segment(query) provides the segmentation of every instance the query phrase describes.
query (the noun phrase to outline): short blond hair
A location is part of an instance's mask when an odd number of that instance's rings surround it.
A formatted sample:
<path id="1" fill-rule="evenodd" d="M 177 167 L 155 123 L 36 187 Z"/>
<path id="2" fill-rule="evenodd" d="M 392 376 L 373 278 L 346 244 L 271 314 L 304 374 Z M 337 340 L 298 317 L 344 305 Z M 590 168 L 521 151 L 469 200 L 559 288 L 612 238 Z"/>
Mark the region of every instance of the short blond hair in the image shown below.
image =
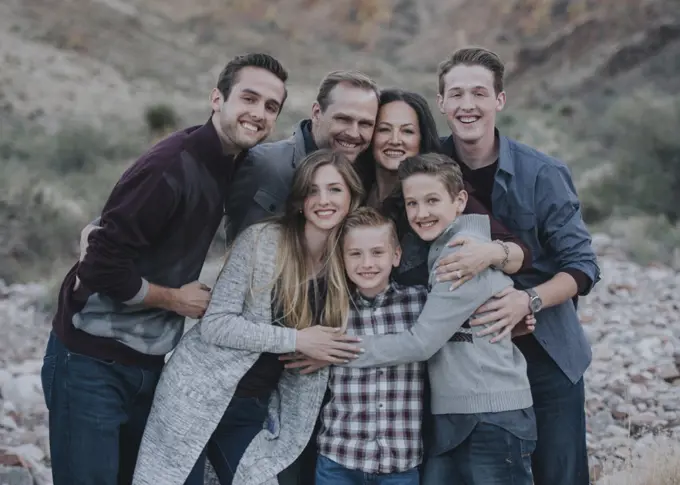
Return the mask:
<path id="1" fill-rule="evenodd" d="M 396 225 L 393 220 L 374 208 L 365 206 L 359 208 L 348 215 L 343 224 L 341 238 L 343 246 L 345 238 L 351 229 L 364 228 L 378 228 L 388 226 L 389 228 L 391 243 L 395 249 L 399 247 L 399 239 L 397 233 Z"/>

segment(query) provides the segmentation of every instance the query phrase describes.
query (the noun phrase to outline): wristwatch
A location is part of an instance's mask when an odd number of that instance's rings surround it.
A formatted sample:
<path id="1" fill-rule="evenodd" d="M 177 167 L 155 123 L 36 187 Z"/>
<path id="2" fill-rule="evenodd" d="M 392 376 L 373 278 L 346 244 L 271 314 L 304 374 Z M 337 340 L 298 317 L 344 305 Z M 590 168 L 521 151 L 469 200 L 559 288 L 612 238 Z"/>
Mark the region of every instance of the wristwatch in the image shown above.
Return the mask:
<path id="1" fill-rule="evenodd" d="M 530 296 L 529 307 L 532 313 L 536 313 L 540 311 L 543 307 L 543 303 L 538 293 L 532 288 L 523 290 Z"/>

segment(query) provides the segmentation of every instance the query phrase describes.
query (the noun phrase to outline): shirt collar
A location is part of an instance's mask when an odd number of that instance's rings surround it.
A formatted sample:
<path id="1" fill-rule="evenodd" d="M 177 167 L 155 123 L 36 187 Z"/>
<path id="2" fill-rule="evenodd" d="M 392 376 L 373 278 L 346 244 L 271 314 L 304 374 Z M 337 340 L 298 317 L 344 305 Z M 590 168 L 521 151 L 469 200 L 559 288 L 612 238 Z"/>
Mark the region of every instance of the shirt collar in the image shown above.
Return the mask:
<path id="1" fill-rule="evenodd" d="M 209 164 L 217 164 L 224 167 L 228 164 L 241 159 L 247 154 L 247 149 L 240 153 L 238 157 L 231 155 L 224 155 L 222 144 L 211 118 L 205 124 L 194 128 L 188 135 L 186 145 L 188 150 L 196 156 L 200 160 Z"/>
<path id="2" fill-rule="evenodd" d="M 514 175 L 514 167 L 508 138 L 501 135 L 498 128 L 495 128 L 495 136 L 499 141 L 499 150 L 498 165 L 499 169 L 511 175 Z M 456 151 L 454 140 L 452 134 L 442 141 L 442 152 L 450 157 L 460 164 L 461 163 Z"/>
<path id="3" fill-rule="evenodd" d="M 384 290 L 373 298 L 368 298 L 362 295 L 359 290 L 355 288 L 354 293 L 354 297 L 353 299 L 357 307 L 362 309 L 369 308 L 375 308 L 383 306 L 389 299 L 393 294 L 395 290 L 393 282 L 390 282 L 385 290 Z"/>
<path id="4" fill-rule="evenodd" d="M 312 130 L 312 123 L 310 119 L 306 119 L 301 121 L 300 127 L 304 141 L 305 150 L 307 154 L 313 153 L 319 149 L 313 137 Z"/>

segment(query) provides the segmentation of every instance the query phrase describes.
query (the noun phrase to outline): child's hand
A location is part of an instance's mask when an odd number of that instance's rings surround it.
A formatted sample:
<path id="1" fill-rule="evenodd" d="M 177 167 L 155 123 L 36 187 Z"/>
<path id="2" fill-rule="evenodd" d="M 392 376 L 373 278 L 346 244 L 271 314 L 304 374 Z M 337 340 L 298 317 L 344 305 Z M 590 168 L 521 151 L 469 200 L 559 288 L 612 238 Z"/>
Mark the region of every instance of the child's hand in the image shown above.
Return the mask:
<path id="1" fill-rule="evenodd" d="M 295 353 L 280 355 L 279 360 L 286 362 L 285 367 L 287 369 L 300 369 L 300 374 L 310 374 L 330 365 L 331 363 L 326 361 L 310 358 L 300 353 Z"/>
<path id="2" fill-rule="evenodd" d="M 521 336 L 530 334 L 534 332 L 536 323 L 536 319 L 533 314 L 529 314 L 521 321 L 514 327 L 511 333 L 511 338 L 515 338 Z"/>

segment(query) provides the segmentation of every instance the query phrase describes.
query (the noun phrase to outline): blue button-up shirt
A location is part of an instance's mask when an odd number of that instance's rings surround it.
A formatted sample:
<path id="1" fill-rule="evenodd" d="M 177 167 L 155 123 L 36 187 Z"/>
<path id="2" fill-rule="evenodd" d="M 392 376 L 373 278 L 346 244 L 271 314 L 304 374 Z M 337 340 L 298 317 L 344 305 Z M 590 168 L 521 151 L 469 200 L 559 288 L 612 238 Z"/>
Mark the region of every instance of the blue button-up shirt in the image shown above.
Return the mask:
<path id="1" fill-rule="evenodd" d="M 583 220 L 579 201 L 568 167 L 563 163 L 528 146 L 500 135 L 499 161 L 492 193 L 492 211 L 494 216 L 531 248 L 533 256 L 532 269 L 513 276 L 516 287 L 521 289 L 534 287 L 548 281 L 558 273 L 569 268 L 579 270 L 589 277 L 592 284 L 581 293 L 586 295 L 600 279 L 600 272 L 591 243 L 592 239 Z M 569 379 L 575 383 L 582 377 L 592 358 L 591 348 L 579 321 L 574 303 L 571 299 L 562 304 L 544 309 L 536 314 L 537 323 L 534 336 Z M 443 151 L 448 154 L 453 153 L 453 142 L 450 136 L 443 143 Z"/>

